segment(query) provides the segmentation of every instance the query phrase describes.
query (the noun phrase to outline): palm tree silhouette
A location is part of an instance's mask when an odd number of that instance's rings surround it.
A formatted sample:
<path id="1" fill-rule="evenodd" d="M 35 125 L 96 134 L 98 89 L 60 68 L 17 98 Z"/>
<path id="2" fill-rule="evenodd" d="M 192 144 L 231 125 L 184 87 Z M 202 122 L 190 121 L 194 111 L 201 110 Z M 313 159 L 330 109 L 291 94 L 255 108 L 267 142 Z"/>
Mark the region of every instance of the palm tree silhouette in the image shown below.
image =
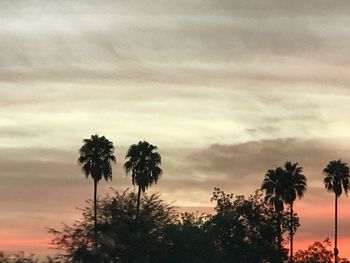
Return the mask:
<path id="1" fill-rule="evenodd" d="M 265 176 L 262 184 L 261 189 L 265 191 L 265 199 L 272 204 L 273 204 L 277 215 L 277 240 L 278 250 L 282 259 L 282 240 L 281 225 L 281 221 L 282 213 L 284 209 L 283 199 L 284 195 L 285 176 L 285 172 L 280 166 L 274 170 L 268 170 Z"/>
<path id="2" fill-rule="evenodd" d="M 97 185 L 99 181 L 103 178 L 107 181 L 112 178 L 112 169 L 111 162 L 116 162 L 116 158 L 114 155 L 114 148 L 113 143 L 104 137 L 105 136 L 100 137 L 97 135 L 92 135 L 90 139 L 84 139 L 83 144 L 79 151 L 80 155 L 78 161 L 87 179 L 90 175 L 94 182 L 94 241 L 95 249 L 97 249 Z"/>
<path id="3" fill-rule="evenodd" d="M 297 165 L 299 163 L 292 163 L 288 161 L 284 165 L 284 169 L 286 174 L 285 183 L 285 192 L 283 196 L 284 202 L 290 206 L 290 261 L 293 262 L 293 234 L 294 236 L 293 229 L 293 218 L 294 214 L 293 209 L 293 204 L 297 197 L 302 198 L 306 190 L 307 186 L 307 179 L 302 173 L 303 168 Z"/>
<path id="4" fill-rule="evenodd" d="M 334 192 L 335 196 L 335 234 L 334 251 L 335 263 L 339 262 L 338 261 L 337 235 L 337 212 L 338 206 L 337 202 L 343 191 L 347 194 L 349 187 L 349 178 L 350 178 L 348 165 L 340 160 L 335 160 L 330 162 L 323 170 L 325 177 L 323 181 L 326 189 L 330 192 Z"/>
<path id="5" fill-rule="evenodd" d="M 127 174 L 131 174 L 132 180 L 133 185 L 137 185 L 138 187 L 137 207 L 136 214 L 136 222 L 139 215 L 140 201 L 141 191 L 144 193 L 148 187 L 149 187 L 154 183 L 156 184 L 158 180 L 162 173 L 162 169 L 160 168 L 161 162 L 161 156 L 157 151 L 157 147 L 151 144 L 146 141 L 139 141 L 138 144 L 134 144 L 130 146 L 125 157 L 127 161 L 125 162 L 124 167 Z"/>

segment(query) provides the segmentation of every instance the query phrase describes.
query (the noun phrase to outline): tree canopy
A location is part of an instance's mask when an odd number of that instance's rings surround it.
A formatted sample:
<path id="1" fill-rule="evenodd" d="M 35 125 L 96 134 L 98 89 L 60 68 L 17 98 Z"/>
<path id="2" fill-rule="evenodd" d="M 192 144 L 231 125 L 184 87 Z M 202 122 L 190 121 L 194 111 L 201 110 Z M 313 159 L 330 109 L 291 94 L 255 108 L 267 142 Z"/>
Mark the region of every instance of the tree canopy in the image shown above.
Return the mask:
<path id="1" fill-rule="evenodd" d="M 277 262 L 278 255 L 274 237 L 276 232 L 276 217 L 273 205 L 266 201 L 260 190 L 248 198 L 225 193 L 219 189 L 215 189 L 212 199 L 215 203 L 216 215 L 185 213 L 181 214 L 177 212 L 176 208 L 162 200 L 159 195 L 155 194 L 150 195 L 144 194 L 141 199 L 142 204 L 138 221 L 134 220 L 133 209 L 137 196 L 134 192 L 127 190 L 121 193 L 116 191 L 110 196 L 103 198 L 98 205 L 99 220 L 98 231 L 100 241 L 97 250 L 99 262 L 209 262 L 238 262 Z M 93 252 L 93 209 L 91 200 L 83 210 L 83 218 L 70 226 L 64 225 L 62 230 L 49 229 L 54 236 L 52 243 L 55 247 L 61 250 L 60 256 L 71 262 L 90 262 L 95 256 Z M 282 213 L 283 226 L 282 231 L 286 232 L 288 225 L 288 213 Z"/>

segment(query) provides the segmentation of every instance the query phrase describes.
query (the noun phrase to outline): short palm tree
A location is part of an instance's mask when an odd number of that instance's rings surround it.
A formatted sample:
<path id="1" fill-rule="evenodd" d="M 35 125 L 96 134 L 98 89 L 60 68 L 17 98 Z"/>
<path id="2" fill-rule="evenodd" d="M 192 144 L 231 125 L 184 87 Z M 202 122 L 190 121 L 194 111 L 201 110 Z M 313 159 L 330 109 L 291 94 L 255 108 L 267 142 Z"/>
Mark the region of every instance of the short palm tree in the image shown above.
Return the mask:
<path id="1" fill-rule="evenodd" d="M 294 202 L 298 196 L 299 199 L 303 197 L 304 193 L 306 192 L 307 184 L 307 179 L 302 173 L 303 168 L 297 165 L 299 163 L 292 163 L 288 161 L 284 165 L 284 169 L 286 174 L 285 187 L 285 192 L 283 195 L 284 202 L 290 206 L 290 261 L 293 262 L 293 218 L 294 214 L 293 207 Z"/>
<path id="2" fill-rule="evenodd" d="M 350 178 L 349 169 L 348 165 L 340 160 L 334 161 L 329 162 L 327 166 L 323 169 L 323 173 L 325 176 L 323 181 L 327 191 L 335 193 L 335 238 L 334 245 L 335 243 L 334 251 L 335 263 L 339 262 L 338 261 L 337 235 L 337 206 L 338 206 L 337 202 L 343 191 L 347 194 L 350 186 L 349 179 Z"/>
<path id="3" fill-rule="evenodd" d="M 282 255 L 282 234 L 281 225 L 282 213 L 284 209 L 284 204 L 283 204 L 285 172 L 280 166 L 274 170 L 268 170 L 263 181 L 261 188 L 265 193 L 265 197 L 267 201 L 274 205 L 277 217 L 277 242 L 279 254 Z"/>
<path id="4" fill-rule="evenodd" d="M 132 178 L 132 184 L 138 186 L 137 206 L 136 213 L 136 222 L 139 215 L 141 190 L 144 193 L 148 187 L 149 187 L 154 183 L 156 184 L 158 180 L 162 173 L 161 164 L 161 156 L 157 151 L 157 147 L 151 144 L 146 141 L 139 141 L 138 144 L 134 144 L 130 146 L 126 154 L 126 161 L 124 165 L 124 168 L 127 174 L 131 174 Z"/>
<path id="5" fill-rule="evenodd" d="M 116 162 L 116 158 L 114 155 L 114 148 L 113 143 L 104 137 L 105 136 L 100 137 L 97 135 L 92 135 L 91 138 L 83 140 L 83 144 L 79 151 L 80 155 L 78 161 L 81 167 L 83 172 L 87 179 L 90 175 L 94 182 L 94 240 L 95 250 L 97 247 L 97 185 L 99 181 L 103 178 L 107 181 L 112 178 L 112 168 L 111 163 Z"/>

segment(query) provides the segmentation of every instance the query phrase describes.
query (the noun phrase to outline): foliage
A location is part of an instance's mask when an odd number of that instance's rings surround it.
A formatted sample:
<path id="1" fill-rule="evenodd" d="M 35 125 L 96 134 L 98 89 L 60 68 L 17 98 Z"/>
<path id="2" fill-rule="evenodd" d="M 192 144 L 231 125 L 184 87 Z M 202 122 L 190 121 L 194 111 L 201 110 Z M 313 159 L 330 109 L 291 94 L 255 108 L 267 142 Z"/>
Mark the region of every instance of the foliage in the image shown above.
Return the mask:
<path id="1" fill-rule="evenodd" d="M 139 141 L 138 144 L 134 144 L 130 146 L 125 156 L 126 160 L 124 167 L 126 174 L 131 174 L 132 178 L 132 184 L 138 186 L 138 192 L 136 210 L 136 221 L 138 220 L 139 214 L 141 191 L 145 193 L 146 189 L 152 185 L 152 184 L 156 184 L 163 171 L 160 166 L 161 164 L 161 157 L 157 150 L 157 146 L 150 144 L 146 141 Z"/>
<path id="2" fill-rule="evenodd" d="M 157 182 L 159 178 L 162 173 L 162 169 L 160 168 L 161 160 L 161 156 L 157 151 L 157 147 L 145 141 L 141 141 L 137 143 L 130 146 L 127 152 L 126 157 L 127 160 L 124 165 L 126 172 L 131 174 L 132 178 L 132 183 L 140 187 L 143 192 L 154 183 L 158 183 Z"/>
<path id="3" fill-rule="evenodd" d="M 329 163 L 324 169 L 323 172 L 325 175 L 324 181 L 325 187 L 329 192 L 334 192 L 338 198 L 342 194 L 343 190 L 346 194 L 347 193 L 350 187 L 350 174 L 348 165 L 340 160 L 335 160 L 330 162 Z"/>
<path id="4" fill-rule="evenodd" d="M 38 260 L 34 258 L 34 254 L 27 255 L 22 251 L 10 255 L 6 255 L 4 252 L 0 251 L 0 263 L 37 263 L 38 261 Z"/>
<path id="5" fill-rule="evenodd" d="M 207 229 L 207 225 L 210 221 L 211 217 L 203 214 L 199 215 L 192 213 L 182 213 L 180 219 L 176 223 L 167 228 L 166 233 L 166 244 L 162 252 L 162 256 L 159 260 L 159 262 L 179 263 L 185 263 L 189 262 L 194 263 L 204 263 L 219 262 L 219 258 L 215 249 L 213 239 L 210 233 Z"/>
<path id="6" fill-rule="evenodd" d="M 331 242 L 329 238 L 328 238 L 321 242 L 316 241 L 305 250 L 300 250 L 296 252 L 294 258 L 296 263 L 332 263 L 334 255 L 330 248 L 331 248 Z M 343 258 L 339 258 L 338 262 L 341 263 L 349 263 L 348 259 Z"/>
<path id="7" fill-rule="evenodd" d="M 268 170 L 266 174 L 262 184 L 261 189 L 265 191 L 265 199 L 274 205 L 275 211 L 280 212 L 284 210 L 283 198 L 285 193 L 285 171 L 280 167 L 279 167 L 274 170 Z"/>
<path id="8" fill-rule="evenodd" d="M 302 198 L 306 190 L 307 185 L 307 181 L 306 177 L 302 174 L 303 168 L 296 163 L 292 163 L 288 161 L 284 165 L 284 169 L 286 174 L 285 191 L 284 195 L 283 196 L 284 202 L 288 204 L 292 204 L 296 199 L 298 196 L 298 198 Z"/>
<path id="9" fill-rule="evenodd" d="M 212 200 L 217 202 L 216 209 L 217 214 L 213 216 L 212 220 L 208 222 L 215 237 L 215 243 L 223 262 L 261 262 L 265 261 L 272 262 L 279 262 L 280 258 L 275 238 L 278 230 L 277 217 L 273 205 L 265 200 L 261 191 L 257 191 L 252 195 L 247 198 L 243 196 L 238 196 L 234 197 L 233 194 L 226 194 L 216 187 Z M 282 229 L 282 233 L 287 230 L 289 217 L 286 213 L 281 212 Z M 284 258 L 286 255 L 286 251 L 282 250 Z M 295 227 L 299 226 L 296 220 Z"/>
<path id="10" fill-rule="evenodd" d="M 99 137 L 98 135 L 92 135 L 90 139 L 83 139 L 83 145 L 79 151 L 80 155 L 78 161 L 81 166 L 83 172 L 87 177 L 90 175 L 94 181 L 100 181 L 103 176 L 107 180 L 112 178 L 112 171 L 111 162 L 116 162 L 116 159 L 113 153 L 114 149 L 113 143 L 103 136 Z"/>
<path id="11" fill-rule="evenodd" d="M 100 201 L 98 206 L 99 216 L 98 233 L 99 245 L 97 249 L 97 255 L 94 255 L 92 247 L 93 226 L 92 205 L 90 200 L 87 207 L 83 211 L 83 219 L 74 223 L 72 226 L 65 225 L 61 231 L 50 229 L 49 231 L 55 236 L 52 242 L 55 247 L 64 251 L 63 256 L 71 261 L 93 262 L 97 256 L 100 262 L 148 262 L 158 255 L 158 251 L 161 246 L 164 239 L 165 228 L 169 225 L 174 224 L 176 220 L 174 208 L 163 201 L 155 194 L 149 196 L 144 195 L 141 201 L 142 207 L 139 220 L 135 222 L 133 213 L 136 196 L 133 192 L 127 190 L 121 193 L 115 192 L 114 196 L 108 196 Z"/>
<path id="12" fill-rule="evenodd" d="M 225 193 L 216 187 L 212 200 L 216 202 L 216 214 L 212 216 L 203 214 L 184 213 L 178 216 L 174 207 L 166 203 L 156 194 L 142 196 L 139 220 L 135 222 L 133 210 L 137 194 L 128 190 L 121 193 L 115 192 L 112 196 L 108 196 L 101 200 L 98 205 L 99 216 L 98 233 L 98 244 L 97 251 L 93 249 L 93 205 L 91 200 L 83 211 L 83 218 L 71 226 L 65 225 L 62 230 L 49 229 L 54 236 L 52 244 L 64 252 L 60 255 L 70 262 L 143 262 L 148 263 L 168 262 L 172 263 L 227 262 L 278 262 L 278 252 L 275 241 L 276 225 L 276 216 L 273 205 L 264 200 L 261 190 L 246 198 Z M 286 231 L 288 227 L 288 213 L 282 213 L 282 232 Z M 299 226 L 296 216 L 295 219 L 295 227 Z"/>

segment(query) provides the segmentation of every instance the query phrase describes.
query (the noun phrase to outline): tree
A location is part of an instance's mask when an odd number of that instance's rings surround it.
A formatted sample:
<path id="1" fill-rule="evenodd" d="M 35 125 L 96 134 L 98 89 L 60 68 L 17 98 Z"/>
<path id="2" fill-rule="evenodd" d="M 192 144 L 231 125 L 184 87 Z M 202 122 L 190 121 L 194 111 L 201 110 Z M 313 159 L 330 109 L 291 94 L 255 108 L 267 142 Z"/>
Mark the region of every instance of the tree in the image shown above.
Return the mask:
<path id="1" fill-rule="evenodd" d="M 337 221 L 338 199 L 341 195 L 343 191 L 347 194 L 350 185 L 349 182 L 350 175 L 349 173 L 349 169 L 348 165 L 340 160 L 334 161 L 329 162 L 327 166 L 323 169 L 323 173 L 325 176 L 323 181 L 327 191 L 335 193 L 335 232 L 334 249 L 335 263 L 339 262 L 338 261 L 337 235 Z"/>
<path id="2" fill-rule="evenodd" d="M 165 249 L 173 244 L 166 230 L 172 226 L 177 225 L 177 216 L 174 207 L 162 200 L 158 194 L 147 195 L 143 195 L 140 201 L 142 204 L 140 211 L 138 223 L 135 221 L 133 209 L 138 195 L 126 189 L 123 193 L 115 191 L 111 196 L 108 195 L 98 202 L 99 227 L 100 231 L 100 242 L 97 251 L 98 258 L 100 262 L 116 263 L 153 262 L 151 263 L 170 262 L 165 258 L 168 253 Z M 83 218 L 77 221 L 70 226 L 64 225 L 62 230 L 48 229 L 54 236 L 52 243 L 55 247 L 64 252 L 60 255 L 62 262 L 73 262 L 90 263 L 94 257 L 92 240 L 93 234 L 93 203 L 89 201 L 83 211 Z"/>
<path id="3" fill-rule="evenodd" d="M 139 215 L 140 205 L 140 201 L 141 191 L 145 194 L 146 189 L 154 183 L 156 184 L 158 180 L 162 173 L 162 169 L 160 168 L 161 162 L 161 156 L 157 151 L 157 147 L 151 144 L 146 141 L 139 141 L 138 144 L 134 144 L 130 146 L 126 154 L 126 161 L 124 165 L 124 168 L 127 174 L 131 174 L 132 178 L 132 184 L 138 186 L 138 193 L 136 215 L 136 222 Z"/>
<path id="4" fill-rule="evenodd" d="M 295 262 L 298 263 L 317 263 L 321 262 L 326 263 L 332 263 L 333 256 L 334 256 L 331 250 L 328 250 L 328 247 L 331 247 L 331 242 L 328 237 L 322 242 L 320 242 L 316 241 L 305 250 L 298 250 L 295 254 Z M 345 258 L 338 258 L 338 262 L 343 263 L 349 263 L 349 261 Z"/>
<path id="5" fill-rule="evenodd" d="M 78 161 L 81 167 L 83 172 L 87 179 L 90 175 L 94 182 L 94 241 L 95 249 L 97 249 L 97 185 L 99 181 L 103 178 L 107 181 L 112 178 L 112 168 L 111 163 L 116 162 L 116 158 L 114 155 L 114 147 L 112 142 L 107 139 L 103 136 L 101 137 L 97 135 L 92 135 L 91 138 L 83 140 L 83 144 L 79 151 L 80 155 Z"/>
<path id="6" fill-rule="evenodd" d="M 302 198 L 306 190 L 307 184 L 307 179 L 302 173 L 303 168 L 297 165 L 299 163 L 292 163 L 288 161 L 284 164 L 284 169 L 286 173 L 286 177 L 285 181 L 286 183 L 285 192 L 283 196 L 284 202 L 290 205 L 290 230 L 289 228 L 290 236 L 290 261 L 293 262 L 293 234 L 294 236 L 293 227 L 293 219 L 294 213 L 293 208 L 293 204 L 297 197 Z"/>
<path id="7" fill-rule="evenodd" d="M 211 216 L 204 214 L 197 215 L 199 214 L 185 212 L 181 214 L 180 219 L 176 221 L 176 223 L 169 226 L 166 230 L 165 234 L 164 247 L 161 251 L 163 252 L 159 262 L 176 263 L 201 263 L 224 262 L 218 257 L 218 253 L 214 244 L 215 242 L 214 236 L 212 231 L 210 231 L 211 221 Z"/>
<path id="8" fill-rule="evenodd" d="M 117 192 L 98 201 L 99 233 L 99 245 L 95 253 L 93 241 L 93 214 L 94 210 L 93 201 L 89 199 L 87 207 L 83 211 L 83 218 L 72 225 L 64 225 L 62 230 L 49 229 L 54 236 L 52 244 L 63 252 L 57 255 L 57 262 L 75 262 L 88 263 L 92 262 L 97 258 L 99 262 L 118 263 L 129 262 L 160 263 L 164 262 L 175 263 L 203 263 L 220 262 L 225 263 L 234 262 L 241 263 L 250 262 L 254 263 L 263 262 L 277 263 L 281 260 L 280 254 L 274 242 L 277 230 L 275 213 L 273 205 L 266 201 L 260 191 L 247 198 L 226 194 L 219 189 L 215 189 L 212 200 L 216 202 L 216 214 L 212 216 L 186 213 L 179 216 L 173 206 L 166 203 L 157 194 L 147 195 L 142 195 L 138 221 L 135 221 L 134 214 L 135 203 L 138 197 L 136 193 L 127 190 L 121 193 Z M 289 215 L 283 212 L 281 217 L 282 223 L 282 233 L 288 230 Z M 286 258 L 287 253 L 284 249 L 282 258 Z"/>
<path id="9" fill-rule="evenodd" d="M 282 222 L 281 217 L 282 219 L 282 213 L 284 210 L 284 203 L 283 205 L 285 191 L 286 177 L 286 173 L 280 166 L 274 170 L 268 170 L 263 181 L 261 188 L 265 193 L 265 198 L 269 203 L 273 204 L 276 214 L 277 220 L 277 244 L 279 252 L 282 259 L 282 237 L 281 226 Z"/>
<path id="10" fill-rule="evenodd" d="M 280 231 L 281 233 L 285 232 L 289 217 L 282 210 L 279 219 L 281 224 L 277 227 L 274 205 L 264 199 L 262 191 L 257 191 L 252 195 L 247 198 L 243 196 L 235 196 L 232 194 L 227 194 L 216 187 L 212 200 L 216 202 L 216 213 L 206 224 L 209 232 L 213 239 L 213 243 L 220 259 L 216 262 L 270 262 L 274 263 L 279 262 L 286 257 L 286 250 L 281 251 L 276 245 L 276 234 Z"/>

